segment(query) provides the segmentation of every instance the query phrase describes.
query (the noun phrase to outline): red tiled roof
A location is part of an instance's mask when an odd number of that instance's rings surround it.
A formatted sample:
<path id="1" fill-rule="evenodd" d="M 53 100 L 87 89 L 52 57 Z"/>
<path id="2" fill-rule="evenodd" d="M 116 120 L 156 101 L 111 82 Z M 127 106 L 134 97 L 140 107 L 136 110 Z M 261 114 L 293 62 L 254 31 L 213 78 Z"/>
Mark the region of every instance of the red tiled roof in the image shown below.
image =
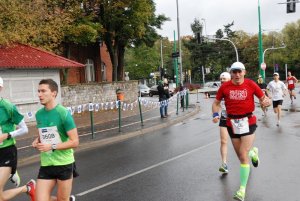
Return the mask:
<path id="1" fill-rule="evenodd" d="M 0 47 L 0 68 L 65 68 L 84 67 L 84 65 L 82 64 L 68 59 L 43 50 L 26 45 L 20 44 L 16 44 L 4 47 Z"/>

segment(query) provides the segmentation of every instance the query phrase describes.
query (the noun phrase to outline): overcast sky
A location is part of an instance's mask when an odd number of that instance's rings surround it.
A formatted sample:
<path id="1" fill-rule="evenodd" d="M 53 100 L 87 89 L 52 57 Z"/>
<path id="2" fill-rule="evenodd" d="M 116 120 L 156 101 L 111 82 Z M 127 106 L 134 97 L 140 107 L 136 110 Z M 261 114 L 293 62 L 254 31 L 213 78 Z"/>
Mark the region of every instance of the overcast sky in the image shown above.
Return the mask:
<path id="1" fill-rule="evenodd" d="M 196 18 L 203 22 L 204 26 L 206 21 L 206 31 L 208 35 L 213 35 L 217 30 L 234 21 L 234 25 L 231 30 L 242 30 L 251 34 L 256 34 L 258 31 L 258 0 L 178 0 L 179 8 L 180 30 L 180 36 L 189 35 L 193 35 L 190 26 Z M 297 4 L 296 13 L 286 14 L 286 4 L 277 4 L 285 1 L 283 0 L 260 0 L 261 20 L 261 26 L 263 30 L 274 31 L 272 30 L 279 31 L 283 29 L 286 23 L 295 22 L 300 18 L 300 3 Z M 169 37 L 169 40 L 173 40 L 174 36 L 174 29 L 176 33 L 177 38 L 177 19 L 176 0 L 154 0 L 156 4 L 156 14 L 164 14 L 172 20 L 164 23 L 162 30 L 158 30 L 158 33 L 165 37 Z M 205 29 L 204 30 L 205 35 Z"/>

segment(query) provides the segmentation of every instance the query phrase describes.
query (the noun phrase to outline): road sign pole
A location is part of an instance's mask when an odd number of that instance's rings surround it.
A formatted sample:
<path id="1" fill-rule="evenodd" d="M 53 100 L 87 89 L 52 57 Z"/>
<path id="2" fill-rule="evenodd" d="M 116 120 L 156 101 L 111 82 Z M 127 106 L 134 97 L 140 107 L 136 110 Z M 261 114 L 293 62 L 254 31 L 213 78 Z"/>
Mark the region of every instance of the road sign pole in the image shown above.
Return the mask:
<path id="1" fill-rule="evenodd" d="M 178 88 L 178 68 L 177 64 L 178 66 L 177 58 L 173 58 L 174 64 L 174 71 L 176 78 L 176 88 Z M 176 34 L 174 29 L 174 52 L 176 52 Z M 177 97 L 177 106 L 176 113 L 178 116 L 178 108 L 179 110 L 178 101 L 178 95 Z"/>
<path id="2" fill-rule="evenodd" d="M 261 22 L 260 7 L 260 0 L 258 0 L 258 12 L 259 28 L 258 40 L 259 50 L 259 66 L 260 74 L 262 77 L 265 83 L 265 72 L 260 68 L 262 67 L 260 67 L 263 62 L 263 48 L 262 37 Z"/>

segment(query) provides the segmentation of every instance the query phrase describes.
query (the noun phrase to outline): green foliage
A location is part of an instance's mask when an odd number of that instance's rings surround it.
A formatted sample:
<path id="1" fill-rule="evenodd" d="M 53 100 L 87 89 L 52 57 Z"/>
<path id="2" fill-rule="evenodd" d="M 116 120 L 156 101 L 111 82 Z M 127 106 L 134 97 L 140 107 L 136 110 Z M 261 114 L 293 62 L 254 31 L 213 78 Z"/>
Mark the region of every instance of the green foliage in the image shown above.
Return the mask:
<path id="1" fill-rule="evenodd" d="M 86 24 L 80 23 L 79 24 L 72 26 L 69 27 L 66 32 L 66 36 L 67 40 L 66 42 L 72 42 L 76 44 L 87 45 L 93 43 L 95 43 L 99 38 L 99 34 L 98 29 L 100 32 L 100 25 L 96 23 L 90 23 Z"/>
<path id="2" fill-rule="evenodd" d="M 141 0 L 137 1 L 125 0 L 117 0 L 115 1 L 101 1 L 100 7 L 100 11 L 99 16 L 100 22 L 103 26 L 102 38 L 103 38 L 108 48 L 111 57 L 112 63 L 114 67 L 113 80 L 122 79 L 123 70 L 124 56 L 125 49 L 127 45 L 133 44 L 137 46 L 143 43 L 147 44 L 149 46 L 153 45 L 155 40 L 157 40 L 158 36 L 156 32 L 155 27 L 159 28 L 163 22 L 166 18 L 163 15 L 155 16 L 155 6 L 153 1 L 149 0 Z"/>
<path id="3" fill-rule="evenodd" d="M 28 0 L 0 0 L 0 44 L 4 44 L 16 42 L 26 43 L 41 47 L 51 51 L 59 52 L 59 46 L 64 42 L 70 42 L 83 45 L 95 42 L 98 38 L 101 27 L 99 23 L 92 22 L 95 16 L 93 12 L 87 16 L 80 7 L 80 3 L 76 0 L 67 0 L 69 1 L 61 0 L 34 0 L 36 1 Z"/>

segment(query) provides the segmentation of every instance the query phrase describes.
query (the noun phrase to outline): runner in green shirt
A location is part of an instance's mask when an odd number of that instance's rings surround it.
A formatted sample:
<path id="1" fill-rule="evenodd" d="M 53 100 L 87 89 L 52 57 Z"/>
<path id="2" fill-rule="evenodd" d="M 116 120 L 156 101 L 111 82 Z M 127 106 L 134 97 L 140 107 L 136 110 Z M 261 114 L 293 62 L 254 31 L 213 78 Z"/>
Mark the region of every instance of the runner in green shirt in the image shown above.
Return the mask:
<path id="1" fill-rule="evenodd" d="M 22 193 L 28 193 L 32 201 L 34 201 L 35 184 L 34 180 L 29 181 L 26 185 L 19 187 L 20 183 L 20 178 L 16 170 L 17 168 L 17 149 L 15 145 L 16 143 L 15 137 L 23 135 L 28 133 L 28 129 L 25 123 L 23 115 L 19 113 L 15 105 L 13 105 L 9 100 L 3 99 L 1 96 L 0 101 L 0 179 L 0 200 L 10 200 L 18 195 Z M 16 188 L 7 190 L 3 190 L 5 185 L 9 179 L 16 185 Z M 0 76 L 0 92 L 3 88 L 3 80 Z"/>
<path id="2" fill-rule="evenodd" d="M 38 89 L 38 94 L 41 104 L 45 106 L 36 113 L 36 118 L 39 135 L 32 144 L 36 149 L 40 151 L 41 161 L 41 165 L 38 176 L 36 191 L 36 197 L 37 201 L 48 200 L 60 200 L 64 201 L 75 200 L 75 196 L 71 196 L 73 177 L 77 176 L 75 169 L 75 162 L 72 148 L 76 148 L 79 144 L 79 140 L 76 126 L 73 118 L 68 110 L 61 105 L 56 103 L 56 98 L 58 91 L 58 86 L 56 82 L 51 79 L 45 79 L 40 81 Z M 57 183 L 57 195 L 51 197 L 51 193 Z"/>

